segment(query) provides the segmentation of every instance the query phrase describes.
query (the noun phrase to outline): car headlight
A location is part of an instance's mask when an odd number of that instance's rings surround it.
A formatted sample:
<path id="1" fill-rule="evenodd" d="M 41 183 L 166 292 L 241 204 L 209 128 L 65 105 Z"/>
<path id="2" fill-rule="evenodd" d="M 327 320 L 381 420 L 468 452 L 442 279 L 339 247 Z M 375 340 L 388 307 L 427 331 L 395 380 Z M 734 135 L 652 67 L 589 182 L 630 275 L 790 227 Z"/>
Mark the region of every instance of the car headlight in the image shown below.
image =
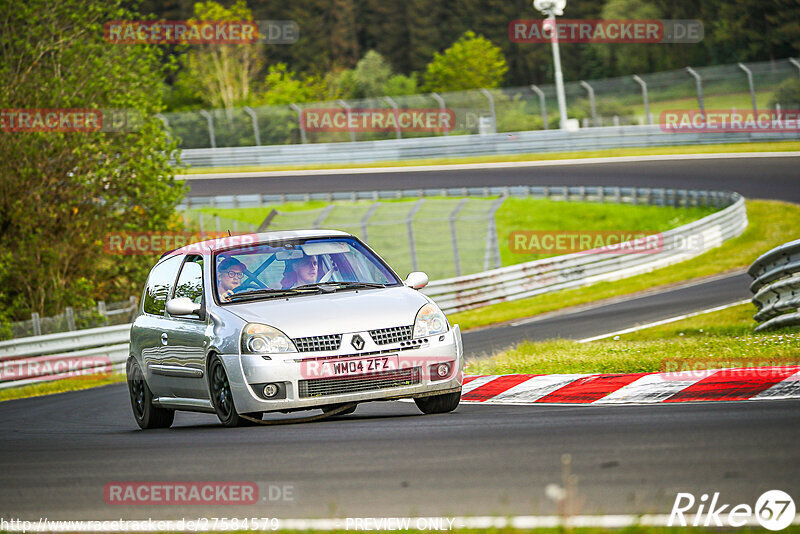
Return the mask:
<path id="1" fill-rule="evenodd" d="M 413 338 L 424 337 L 447 332 L 449 327 L 446 319 L 443 313 L 434 304 L 428 303 L 423 306 L 417 313 L 414 323 Z"/>
<path id="2" fill-rule="evenodd" d="M 245 326 L 242 334 L 241 347 L 243 353 L 260 354 L 280 353 L 297 352 L 296 348 L 291 340 L 281 331 L 273 327 L 262 324 L 254 323 L 250 323 Z"/>

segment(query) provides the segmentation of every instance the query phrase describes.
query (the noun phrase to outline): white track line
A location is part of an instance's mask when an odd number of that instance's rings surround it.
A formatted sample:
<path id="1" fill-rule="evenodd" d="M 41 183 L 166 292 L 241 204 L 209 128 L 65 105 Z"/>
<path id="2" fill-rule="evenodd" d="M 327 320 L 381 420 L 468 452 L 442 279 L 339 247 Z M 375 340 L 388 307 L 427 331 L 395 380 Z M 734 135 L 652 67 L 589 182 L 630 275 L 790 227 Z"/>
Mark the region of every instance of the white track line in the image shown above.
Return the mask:
<path id="1" fill-rule="evenodd" d="M 626 334 L 653 327 L 678 321 L 684 319 L 704 314 L 722 310 L 735 306 L 751 302 L 751 299 L 745 299 L 736 302 L 700 311 L 682 315 L 630 328 L 596 336 L 578 340 L 579 343 L 585 343 L 614 336 Z"/>
<path id="2" fill-rule="evenodd" d="M 607 163 L 683 160 L 750 158 L 799 157 L 800 151 L 789 152 L 756 152 L 708 154 L 680 154 L 571 159 L 461 164 L 423 165 L 399 167 L 366 167 L 331 169 L 288 170 L 282 171 L 260 171 L 196 174 L 179 174 L 174 177 L 181 180 L 194 180 L 296 176 L 339 175 L 360 174 L 422 172 L 515 168 L 602 164 Z"/>

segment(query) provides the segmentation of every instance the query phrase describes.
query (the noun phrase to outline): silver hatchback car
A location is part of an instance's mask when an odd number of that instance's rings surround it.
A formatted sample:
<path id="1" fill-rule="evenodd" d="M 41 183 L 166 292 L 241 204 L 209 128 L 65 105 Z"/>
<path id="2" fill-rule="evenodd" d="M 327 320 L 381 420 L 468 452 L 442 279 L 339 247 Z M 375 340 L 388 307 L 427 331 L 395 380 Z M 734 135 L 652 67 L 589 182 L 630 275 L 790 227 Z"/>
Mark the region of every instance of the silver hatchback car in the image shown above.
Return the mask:
<path id="1" fill-rule="evenodd" d="M 461 396 L 463 353 L 459 326 L 452 326 L 437 305 L 418 290 L 429 282 L 425 273 L 413 272 L 403 281 L 377 254 L 357 238 L 344 232 L 316 230 L 263 233 L 204 241 L 168 253 L 152 268 L 144 291 L 140 312 L 132 327 L 127 374 L 133 413 L 140 428 L 170 427 L 176 410 L 216 413 L 224 426 L 256 424 L 265 413 L 317 409 L 332 415 L 351 413 L 361 402 L 412 398 L 423 413 L 445 413 L 457 408 Z"/>

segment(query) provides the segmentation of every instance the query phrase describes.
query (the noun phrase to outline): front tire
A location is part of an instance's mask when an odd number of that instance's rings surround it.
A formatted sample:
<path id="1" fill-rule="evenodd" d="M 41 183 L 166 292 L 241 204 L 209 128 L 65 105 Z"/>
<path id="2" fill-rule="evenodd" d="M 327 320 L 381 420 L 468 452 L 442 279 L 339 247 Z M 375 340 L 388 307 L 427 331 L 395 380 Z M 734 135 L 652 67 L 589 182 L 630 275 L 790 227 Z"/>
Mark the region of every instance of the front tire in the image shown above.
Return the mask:
<path id="1" fill-rule="evenodd" d="M 137 423 L 141 429 L 164 428 L 170 427 L 174 420 L 175 411 L 154 406 L 152 402 L 153 396 L 144 378 L 144 376 L 138 363 L 132 360 L 128 367 L 128 385 L 133 413 Z"/>
<path id="2" fill-rule="evenodd" d="M 460 402 L 461 396 L 461 391 L 418 398 L 413 399 L 417 406 L 423 413 L 428 414 L 446 413 L 451 412 L 457 408 Z"/>
<path id="3" fill-rule="evenodd" d="M 213 406 L 218 417 L 223 426 L 228 427 L 249 426 L 258 424 L 240 416 L 236 409 L 231 391 L 230 384 L 223 364 L 220 358 L 216 355 L 212 357 L 209 369 L 209 389 Z M 252 413 L 247 415 L 256 419 L 261 419 L 263 413 Z"/>

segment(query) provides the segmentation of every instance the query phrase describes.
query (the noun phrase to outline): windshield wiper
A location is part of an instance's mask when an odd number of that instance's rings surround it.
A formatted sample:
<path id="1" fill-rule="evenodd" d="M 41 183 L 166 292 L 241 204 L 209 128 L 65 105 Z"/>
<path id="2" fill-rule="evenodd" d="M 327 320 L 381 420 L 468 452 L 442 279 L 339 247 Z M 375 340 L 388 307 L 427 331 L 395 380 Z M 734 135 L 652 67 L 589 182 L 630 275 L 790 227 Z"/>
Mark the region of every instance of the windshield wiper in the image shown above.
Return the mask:
<path id="1" fill-rule="evenodd" d="M 319 288 L 311 287 L 299 287 L 301 288 L 281 289 L 261 289 L 237 293 L 230 296 L 228 302 L 231 302 L 235 300 L 248 300 L 249 297 L 278 297 L 302 294 L 305 294 L 311 291 L 307 290 L 319 290 Z"/>
<path id="2" fill-rule="evenodd" d="M 318 288 L 323 290 L 328 289 L 334 290 L 339 289 L 347 289 L 354 288 L 352 289 L 365 288 L 382 288 L 387 287 L 383 284 L 377 283 L 361 282 L 339 281 L 333 282 L 325 282 L 298 286 L 292 289 L 303 289 Z"/>

